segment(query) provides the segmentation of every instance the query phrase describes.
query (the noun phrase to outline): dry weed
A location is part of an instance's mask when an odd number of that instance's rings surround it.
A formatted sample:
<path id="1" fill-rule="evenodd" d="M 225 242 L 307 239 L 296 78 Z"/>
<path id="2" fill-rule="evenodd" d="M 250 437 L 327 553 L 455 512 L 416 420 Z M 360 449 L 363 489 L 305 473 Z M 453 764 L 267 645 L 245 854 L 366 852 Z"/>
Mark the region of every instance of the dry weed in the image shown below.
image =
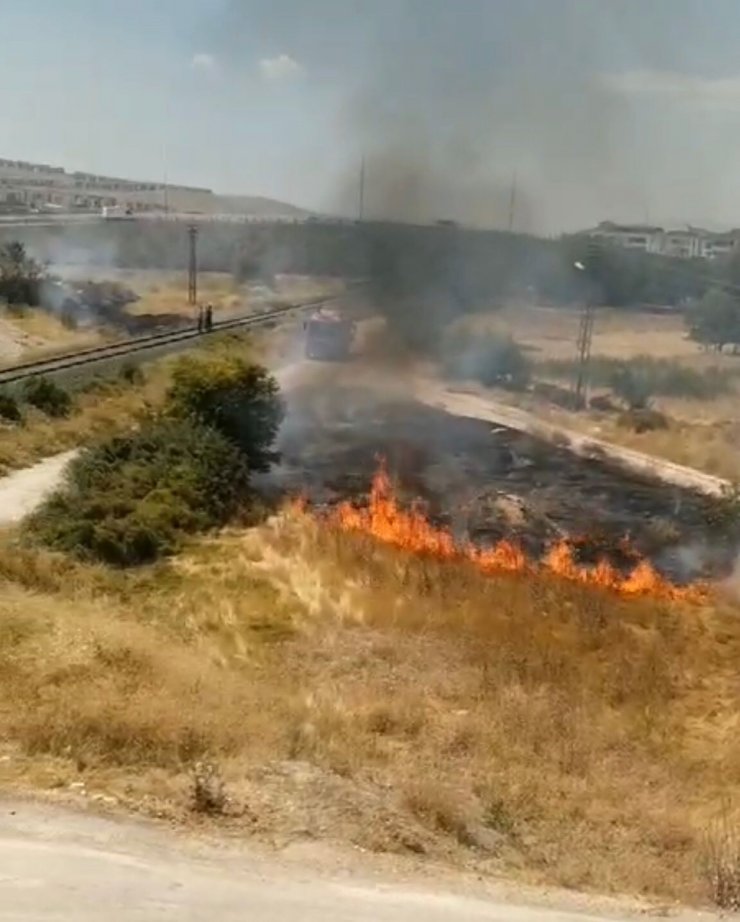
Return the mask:
<path id="1" fill-rule="evenodd" d="M 211 815 L 222 815 L 226 810 L 228 803 L 224 781 L 218 767 L 212 763 L 206 762 L 197 762 L 193 770 L 192 777 L 192 807 L 195 812 Z"/>
<path id="2" fill-rule="evenodd" d="M 703 845 L 702 858 L 703 871 L 708 884 L 713 902 L 722 909 L 737 912 L 740 908 L 740 832 L 725 808 L 719 819 L 715 820 L 706 831 Z"/>

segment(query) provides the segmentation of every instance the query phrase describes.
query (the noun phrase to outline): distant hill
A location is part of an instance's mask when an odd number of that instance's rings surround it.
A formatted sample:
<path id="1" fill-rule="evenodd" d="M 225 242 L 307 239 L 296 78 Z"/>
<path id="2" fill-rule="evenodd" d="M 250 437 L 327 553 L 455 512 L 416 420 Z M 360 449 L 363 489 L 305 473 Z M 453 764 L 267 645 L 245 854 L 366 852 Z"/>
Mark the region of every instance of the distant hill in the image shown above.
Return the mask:
<path id="1" fill-rule="evenodd" d="M 214 194 L 215 206 L 221 213 L 234 214 L 248 214 L 262 216 L 268 216 L 277 215 L 289 217 L 302 218 L 308 217 L 311 212 L 291 204 L 265 197 L 256 196 L 224 195 Z"/>

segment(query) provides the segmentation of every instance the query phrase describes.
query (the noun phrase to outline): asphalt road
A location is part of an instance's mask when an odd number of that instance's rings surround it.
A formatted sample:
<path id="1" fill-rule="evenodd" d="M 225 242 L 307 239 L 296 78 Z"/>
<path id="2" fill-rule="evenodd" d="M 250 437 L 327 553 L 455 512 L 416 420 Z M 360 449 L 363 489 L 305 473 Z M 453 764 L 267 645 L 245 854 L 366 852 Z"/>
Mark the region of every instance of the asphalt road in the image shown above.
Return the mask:
<path id="1" fill-rule="evenodd" d="M 529 906 L 480 897 L 458 888 L 457 892 L 423 884 L 399 883 L 347 871 L 337 872 L 232 845 L 195 841 L 140 822 L 111 820 L 43 805 L 7 802 L 0 805 L 0 921 L 7 922 L 140 922 L 144 920 L 177 920 L 181 922 L 397 922 L 599 922 L 636 916 L 600 916 L 547 906 Z"/>

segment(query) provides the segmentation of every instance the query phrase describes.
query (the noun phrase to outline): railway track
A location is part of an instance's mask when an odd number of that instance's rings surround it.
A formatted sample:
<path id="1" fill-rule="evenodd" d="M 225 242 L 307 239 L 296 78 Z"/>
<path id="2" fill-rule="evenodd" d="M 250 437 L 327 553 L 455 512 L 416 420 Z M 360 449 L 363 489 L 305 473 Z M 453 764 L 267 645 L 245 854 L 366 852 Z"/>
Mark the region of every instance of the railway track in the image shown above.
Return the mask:
<path id="1" fill-rule="evenodd" d="M 211 333 L 201 333 L 196 328 L 165 331 L 54 356 L 40 360 L 18 364 L 0 369 L 0 385 L 11 384 L 38 375 L 47 375 L 159 348 L 199 339 L 214 333 L 262 326 L 278 320 L 337 300 L 337 296 L 317 298 L 308 301 L 275 309 L 261 314 L 238 317 L 215 322 Z"/>

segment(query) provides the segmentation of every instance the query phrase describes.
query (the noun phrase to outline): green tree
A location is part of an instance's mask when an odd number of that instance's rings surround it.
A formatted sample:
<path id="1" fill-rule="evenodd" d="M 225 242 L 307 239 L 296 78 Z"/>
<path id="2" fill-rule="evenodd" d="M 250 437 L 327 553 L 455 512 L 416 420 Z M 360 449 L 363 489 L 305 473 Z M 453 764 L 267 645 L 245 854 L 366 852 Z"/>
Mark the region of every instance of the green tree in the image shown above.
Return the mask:
<path id="1" fill-rule="evenodd" d="M 43 267 L 27 254 L 24 244 L 15 240 L 0 247 L 0 298 L 6 300 L 8 304 L 24 304 L 32 306 L 38 305 L 40 301 L 41 285 L 44 275 Z"/>
<path id="2" fill-rule="evenodd" d="M 178 362 L 173 373 L 173 381 L 167 396 L 167 412 L 176 417 L 188 417 L 214 428 L 236 445 L 245 454 L 251 471 L 265 471 L 278 458 L 272 447 L 284 413 L 284 409 L 276 380 L 262 367 L 248 362 L 238 357 L 215 354 L 204 358 L 186 357 Z"/>
<path id="3" fill-rule="evenodd" d="M 726 344 L 736 344 L 740 342 L 740 306 L 735 298 L 719 288 L 714 288 L 707 292 L 694 308 L 688 312 L 686 320 L 691 338 L 704 345 L 710 345 L 721 351 Z"/>

